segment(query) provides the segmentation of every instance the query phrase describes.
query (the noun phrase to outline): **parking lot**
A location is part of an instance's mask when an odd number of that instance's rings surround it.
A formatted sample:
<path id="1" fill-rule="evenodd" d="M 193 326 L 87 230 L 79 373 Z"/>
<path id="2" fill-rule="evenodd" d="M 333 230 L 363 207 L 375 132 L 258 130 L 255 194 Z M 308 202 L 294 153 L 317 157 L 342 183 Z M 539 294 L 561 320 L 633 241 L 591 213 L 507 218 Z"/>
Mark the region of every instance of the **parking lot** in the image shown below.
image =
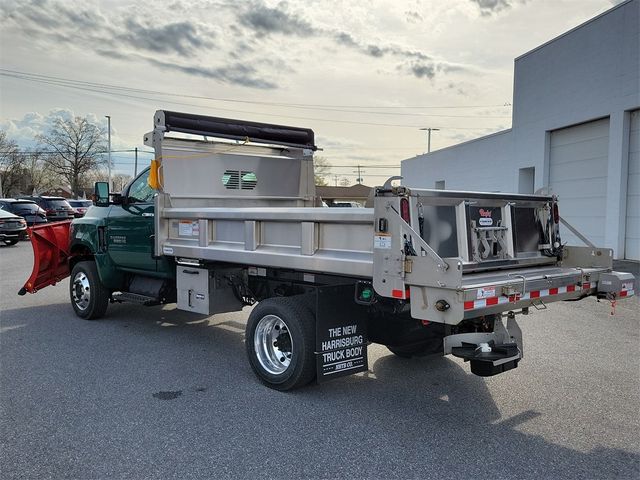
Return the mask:
<path id="1" fill-rule="evenodd" d="M 176 311 L 173 306 L 147 308 L 128 304 L 111 305 L 104 320 L 91 322 L 76 318 L 68 302 L 67 281 L 23 298 L 15 295 L 31 272 L 31 246 L 23 241 L 16 246 L 0 248 L 1 323 L 0 328 L 0 478 L 342 478 L 638 478 L 640 472 L 640 306 L 637 298 L 619 302 L 612 317 L 610 304 L 591 299 L 554 304 L 521 320 L 526 355 L 516 370 L 486 379 L 471 375 L 467 365 L 455 358 L 399 359 L 377 344 L 369 348 L 369 372 L 283 394 L 261 386 L 245 359 L 243 330 L 247 312 L 206 317 Z"/>

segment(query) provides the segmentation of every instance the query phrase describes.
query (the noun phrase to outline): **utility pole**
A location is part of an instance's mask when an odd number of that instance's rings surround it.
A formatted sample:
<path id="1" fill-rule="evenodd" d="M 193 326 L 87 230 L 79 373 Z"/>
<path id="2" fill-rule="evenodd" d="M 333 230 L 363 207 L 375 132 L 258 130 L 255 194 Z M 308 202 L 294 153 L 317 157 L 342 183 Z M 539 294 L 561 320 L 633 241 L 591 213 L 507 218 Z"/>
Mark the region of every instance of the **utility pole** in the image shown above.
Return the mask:
<path id="1" fill-rule="evenodd" d="M 338 186 L 338 175 L 336 174 L 334 174 L 334 180 L 335 186 Z"/>
<path id="2" fill-rule="evenodd" d="M 431 149 L 431 132 L 433 131 L 437 131 L 441 130 L 437 128 L 433 128 L 429 127 L 430 128 L 420 128 L 420 130 L 425 131 L 427 131 L 428 145 L 428 149 L 427 153 L 430 153 Z"/>
<path id="3" fill-rule="evenodd" d="M 138 156 L 138 149 L 139 148 L 135 147 L 135 154 L 134 171 L 134 177 L 138 176 L 137 175 Z"/>
<path id="4" fill-rule="evenodd" d="M 357 173 L 358 177 L 356 180 L 358 184 L 362 184 L 362 174 L 367 172 L 363 171 L 365 170 L 362 170 L 360 165 L 357 166 L 357 171 L 353 171 L 353 173 Z"/>
<path id="5" fill-rule="evenodd" d="M 104 116 L 107 118 L 108 122 L 108 180 L 109 190 L 111 191 L 112 187 L 111 178 L 111 117 L 108 115 Z"/>

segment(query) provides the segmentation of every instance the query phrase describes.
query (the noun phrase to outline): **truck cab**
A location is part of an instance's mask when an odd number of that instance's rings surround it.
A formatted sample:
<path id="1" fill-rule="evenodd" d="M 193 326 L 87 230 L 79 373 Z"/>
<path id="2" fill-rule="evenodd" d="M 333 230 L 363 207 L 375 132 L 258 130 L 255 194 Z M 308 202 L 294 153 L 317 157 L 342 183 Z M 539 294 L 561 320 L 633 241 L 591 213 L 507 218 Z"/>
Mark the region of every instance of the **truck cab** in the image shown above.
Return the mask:
<path id="1" fill-rule="evenodd" d="M 144 274 L 158 272 L 158 260 L 153 251 L 154 233 L 154 197 L 157 191 L 150 187 L 148 182 L 149 172 L 148 167 L 128 184 L 119 195 L 116 195 L 117 203 L 103 208 L 107 209 L 104 222 L 106 245 L 106 252 L 114 266 L 125 271 Z"/>

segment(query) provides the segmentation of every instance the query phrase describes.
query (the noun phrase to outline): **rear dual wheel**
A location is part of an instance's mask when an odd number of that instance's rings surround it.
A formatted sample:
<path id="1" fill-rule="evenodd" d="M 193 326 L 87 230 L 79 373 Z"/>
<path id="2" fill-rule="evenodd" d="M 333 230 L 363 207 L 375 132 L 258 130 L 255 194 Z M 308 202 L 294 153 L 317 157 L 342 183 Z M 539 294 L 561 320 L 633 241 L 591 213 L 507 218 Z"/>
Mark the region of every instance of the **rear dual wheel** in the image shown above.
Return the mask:
<path id="1" fill-rule="evenodd" d="M 245 338 L 247 354 L 251 366 L 258 377 L 266 386 L 278 390 L 285 391 L 303 386 L 312 381 L 315 376 L 315 317 L 299 298 L 276 297 L 261 301 L 254 309 L 248 319 Z"/>

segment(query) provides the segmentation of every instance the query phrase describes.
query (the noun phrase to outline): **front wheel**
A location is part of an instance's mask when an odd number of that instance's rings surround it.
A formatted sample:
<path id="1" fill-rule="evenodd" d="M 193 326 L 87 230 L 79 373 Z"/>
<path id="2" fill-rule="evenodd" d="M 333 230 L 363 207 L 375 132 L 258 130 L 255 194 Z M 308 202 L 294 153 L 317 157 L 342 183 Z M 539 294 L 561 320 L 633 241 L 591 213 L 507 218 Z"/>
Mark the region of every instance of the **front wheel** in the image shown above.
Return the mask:
<path id="1" fill-rule="evenodd" d="M 315 373 L 315 318 L 308 308 L 298 299 L 279 297 L 261 301 L 254 309 L 250 315 L 247 323 L 245 339 L 248 358 L 252 368 L 261 381 L 267 386 L 274 389 L 284 391 L 304 386 L 313 380 Z"/>
<path id="2" fill-rule="evenodd" d="M 3 240 L 3 243 L 5 243 L 5 245 L 10 246 L 16 245 L 18 243 L 18 239 L 11 239 L 9 240 Z"/>
<path id="3" fill-rule="evenodd" d="M 87 320 L 91 320 L 101 318 L 105 313 L 108 305 L 110 294 L 109 290 L 101 283 L 96 266 L 94 261 L 81 261 L 74 266 L 71 273 L 69 286 L 70 290 L 70 299 L 74 310 L 77 316 Z"/>

